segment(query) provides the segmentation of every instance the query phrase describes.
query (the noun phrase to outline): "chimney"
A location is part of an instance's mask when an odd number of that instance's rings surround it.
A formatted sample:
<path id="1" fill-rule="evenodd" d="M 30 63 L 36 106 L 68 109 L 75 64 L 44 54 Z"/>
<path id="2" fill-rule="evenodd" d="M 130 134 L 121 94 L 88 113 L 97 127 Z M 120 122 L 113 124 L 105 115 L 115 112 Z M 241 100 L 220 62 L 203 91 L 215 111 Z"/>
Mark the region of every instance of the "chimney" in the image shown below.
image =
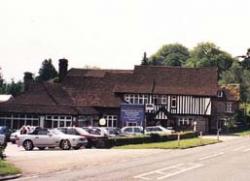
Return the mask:
<path id="1" fill-rule="evenodd" d="M 68 69 L 68 60 L 64 58 L 60 59 L 59 60 L 59 82 L 60 82 L 66 77 Z"/>
<path id="2" fill-rule="evenodd" d="M 27 91 L 29 88 L 32 82 L 33 84 L 34 81 L 33 74 L 30 72 L 25 72 L 24 75 L 24 91 Z"/>

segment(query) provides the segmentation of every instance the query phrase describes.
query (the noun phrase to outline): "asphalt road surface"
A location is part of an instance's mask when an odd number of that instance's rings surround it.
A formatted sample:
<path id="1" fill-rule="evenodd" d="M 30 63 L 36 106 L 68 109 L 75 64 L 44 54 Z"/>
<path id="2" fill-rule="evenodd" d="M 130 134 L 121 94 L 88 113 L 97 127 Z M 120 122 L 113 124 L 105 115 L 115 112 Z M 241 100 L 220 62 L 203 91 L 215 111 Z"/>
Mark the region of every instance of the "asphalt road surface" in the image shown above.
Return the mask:
<path id="1" fill-rule="evenodd" d="M 69 180 L 76 181 L 81 180 L 108 181 L 113 180 L 117 181 L 124 180 L 152 180 L 191 181 L 250 181 L 250 137 L 244 137 L 230 140 L 222 143 L 184 150 L 162 150 L 153 154 L 145 154 L 145 156 L 135 157 L 128 158 L 120 161 L 110 162 L 106 164 L 94 165 L 86 167 L 69 168 L 56 172 L 34 175 L 29 175 L 17 180 L 44 180 L 48 181 L 63 180 Z"/>

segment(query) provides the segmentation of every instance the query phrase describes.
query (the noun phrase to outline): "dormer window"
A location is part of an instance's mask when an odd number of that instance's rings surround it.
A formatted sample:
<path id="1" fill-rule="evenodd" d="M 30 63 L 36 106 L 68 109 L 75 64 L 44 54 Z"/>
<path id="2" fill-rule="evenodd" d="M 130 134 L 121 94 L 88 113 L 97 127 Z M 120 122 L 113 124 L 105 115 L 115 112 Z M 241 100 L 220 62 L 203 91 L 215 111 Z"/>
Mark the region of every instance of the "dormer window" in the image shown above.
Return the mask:
<path id="1" fill-rule="evenodd" d="M 218 91 L 217 96 L 220 98 L 224 97 L 223 96 L 223 91 Z"/>

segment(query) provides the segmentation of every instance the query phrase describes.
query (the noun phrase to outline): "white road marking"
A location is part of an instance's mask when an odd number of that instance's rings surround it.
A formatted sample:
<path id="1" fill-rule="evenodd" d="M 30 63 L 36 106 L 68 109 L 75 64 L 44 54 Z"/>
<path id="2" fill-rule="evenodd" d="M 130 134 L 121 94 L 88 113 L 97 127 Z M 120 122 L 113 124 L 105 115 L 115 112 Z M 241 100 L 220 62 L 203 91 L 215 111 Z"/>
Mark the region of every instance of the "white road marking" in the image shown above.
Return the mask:
<path id="1" fill-rule="evenodd" d="M 196 164 L 187 168 L 182 169 L 178 171 L 165 175 L 157 178 L 157 180 L 160 180 L 168 178 L 182 173 L 187 171 L 195 169 L 204 166 L 201 164 Z"/>
<path id="2" fill-rule="evenodd" d="M 247 146 L 241 146 L 237 148 L 232 151 L 238 151 L 245 148 Z"/>
<path id="3" fill-rule="evenodd" d="M 177 168 L 184 165 L 185 164 L 181 163 L 179 164 L 178 164 L 171 166 L 163 168 L 148 172 L 146 172 L 142 174 L 135 176 L 134 178 L 146 180 L 150 180 L 150 178 L 145 177 L 156 173 L 164 175 L 165 173 L 162 171 L 166 171 L 168 170 Z"/>
<path id="4" fill-rule="evenodd" d="M 208 155 L 199 159 L 199 161 L 200 161 L 212 158 L 217 157 L 224 154 L 224 152 L 218 152 L 220 153 L 216 153 L 214 154 Z"/>

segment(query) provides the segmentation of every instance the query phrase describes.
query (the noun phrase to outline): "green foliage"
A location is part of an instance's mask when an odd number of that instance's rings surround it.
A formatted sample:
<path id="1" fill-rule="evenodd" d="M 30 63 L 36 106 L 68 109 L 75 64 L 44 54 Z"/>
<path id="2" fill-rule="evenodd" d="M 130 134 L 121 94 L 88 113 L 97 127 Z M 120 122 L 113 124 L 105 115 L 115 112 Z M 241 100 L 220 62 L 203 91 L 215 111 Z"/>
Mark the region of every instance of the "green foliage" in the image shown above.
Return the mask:
<path id="1" fill-rule="evenodd" d="M 185 66 L 190 67 L 218 67 L 219 73 L 229 69 L 234 61 L 236 60 L 233 59 L 229 53 L 223 51 L 213 43 L 205 42 L 207 43 L 199 43 L 191 52 L 190 58 L 187 61 Z"/>
<path id="2" fill-rule="evenodd" d="M 189 52 L 187 48 L 180 44 L 176 44 L 178 43 L 174 44 L 168 44 L 163 46 L 158 50 L 156 54 L 152 55 L 150 59 L 149 60 L 149 64 L 154 65 L 159 65 L 178 66 L 182 66 L 186 61 L 189 57 Z"/>
<path id="3" fill-rule="evenodd" d="M 184 149 L 191 148 L 199 146 L 203 146 L 205 145 L 217 143 L 218 141 L 214 139 L 210 139 L 194 138 L 190 138 L 192 139 L 188 139 L 180 140 L 180 143 L 177 142 L 179 141 L 171 141 L 154 143 L 136 144 L 127 145 L 115 147 L 117 149 L 178 149 L 176 148 Z"/>
<path id="4" fill-rule="evenodd" d="M 38 81 L 47 81 L 54 78 L 58 76 L 58 74 L 55 68 L 52 63 L 52 60 L 50 59 L 47 60 L 46 58 L 42 63 L 42 65 L 39 71 L 39 74 L 36 79 Z"/>
<path id="5" fill-rule="evenodd" d="M 13 165 L 5 161 L 0 160 L 0 176 L 12 175 L 21 173 L 21 170 L 17 168 Z"/>
<path id="6" fill-rule="evenodd" d="M 11 83 L 7 83 L 3 81 L 2 85 L 0 87 L 0 94 L 10 94 L 14 96 L 15 96 L 21 93 L 23 89 L 23 83 L 20 81 L 16 82 L 13 80 L 11 80 Z"/>
<path id="7" fill-rule="evenodd" d="M 225 84 L 235 83 L 239 83 L 240 85 L 241 97 L 241 101 L 245 102 L 249 102 L 250 100 L 250 71 L 244 67 L 243 68 L 239 62 L 234 62 L 231 67 L 226 71 L 222 72 L 221 76 L 221 80 L 220 83 Z"/>
<path id="8" fill-rule="evenodd" d="M 138 136 L 128 137 L 116 137 L 105 140 L 105 147 L 109 148 L 115 146 L 119 146 L 133 144 L 139 144 L 156 142 L 160 142 L 173 140 L 177 140 L 177 133 L 169 135 L 157 135 L 155 134 Z M 181 139 L 184 139 L 197 137 L 197 133 L 193 132 L 183 132 L 185 133 L 181 133 Z"/>

